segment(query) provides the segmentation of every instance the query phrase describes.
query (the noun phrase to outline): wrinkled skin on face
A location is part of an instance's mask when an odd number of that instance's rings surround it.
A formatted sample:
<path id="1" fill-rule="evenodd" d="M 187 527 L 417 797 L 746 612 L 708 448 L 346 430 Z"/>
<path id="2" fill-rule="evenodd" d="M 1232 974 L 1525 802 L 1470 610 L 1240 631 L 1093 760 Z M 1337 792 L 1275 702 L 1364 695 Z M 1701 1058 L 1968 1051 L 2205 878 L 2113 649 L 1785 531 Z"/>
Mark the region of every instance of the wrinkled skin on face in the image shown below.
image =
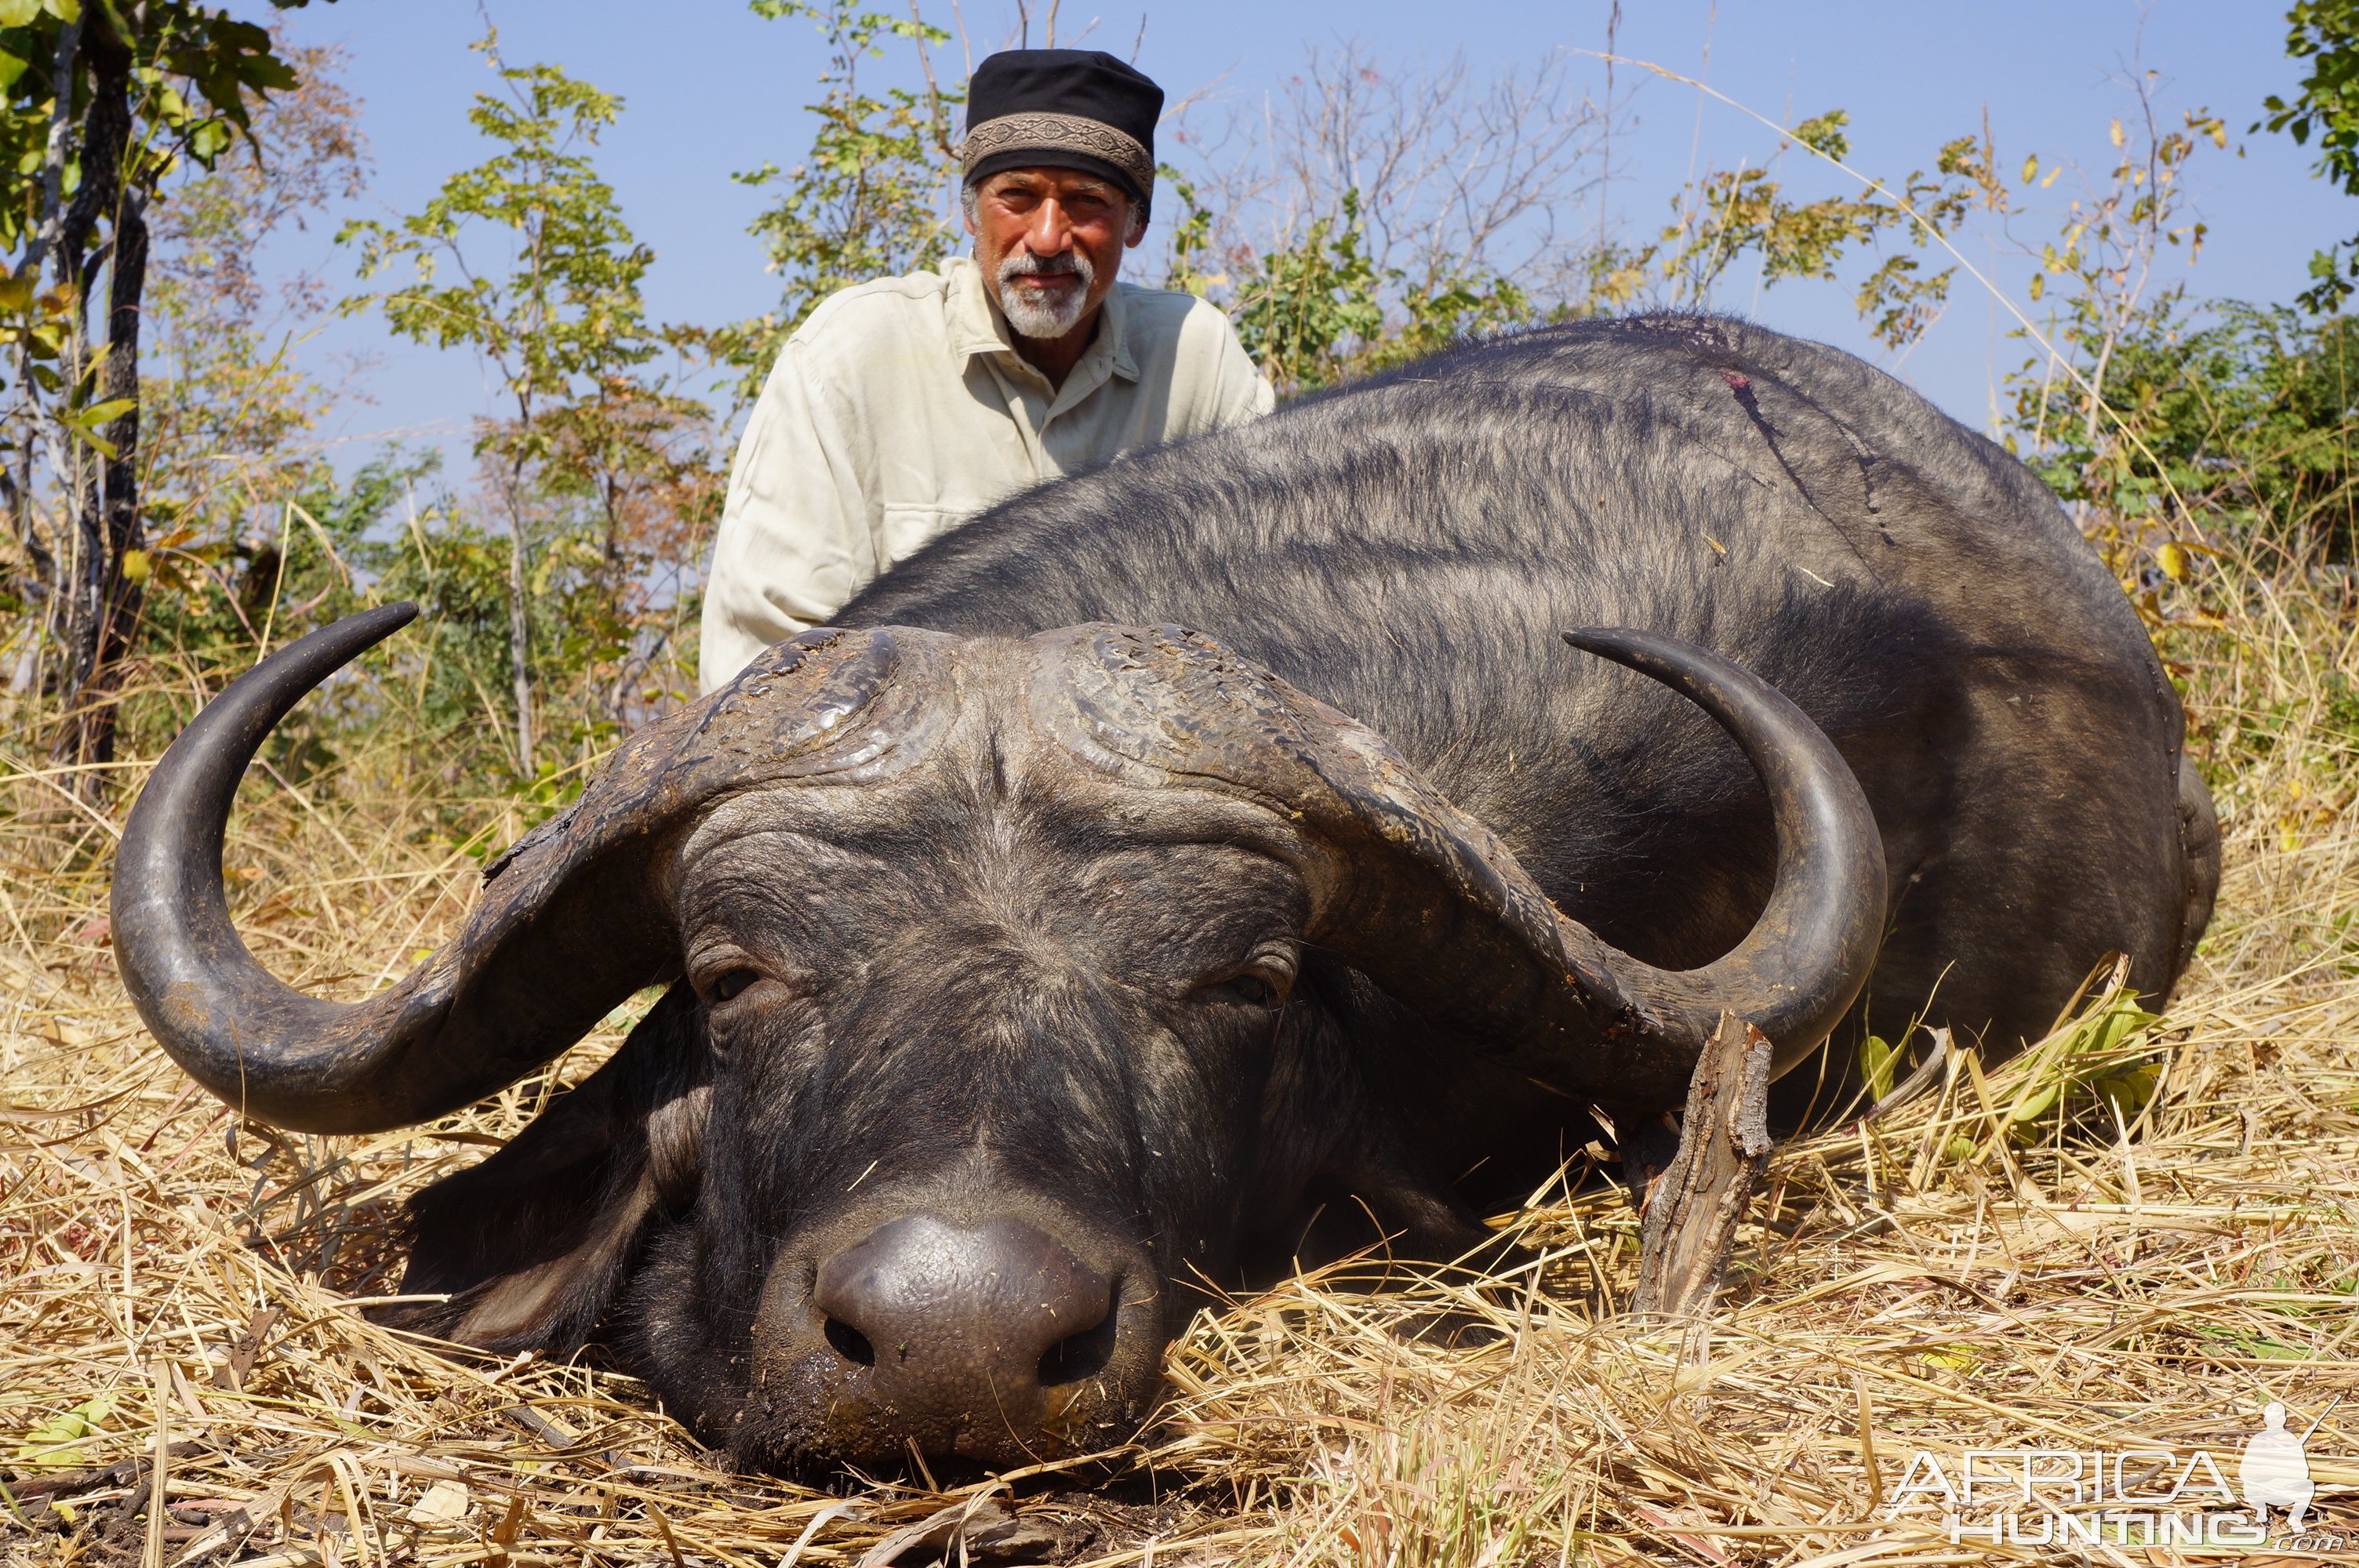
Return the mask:
<path id="1" fill-rule="evenodd" d="M 1444 1184 L 1413 1169 L 1395 1129 L 1370 1113 L 1363 1054 L 1345 1050 L 1339 1017 L 1353 1006 L 1349 975 L 1304 953 L 1312 857 L 1270 812 L 1207 792 L 1138 789 L 1094 767 L 979 682 L 949 729 L 896 759 L 897 775 L 864 787 L 756 790 L 727 800 L 683 834 L 667 857 L 686 979 L 610 1065 L 495 1158 L 425 1195 L 408 1290 L 461 1292 L 429 1325 L 478 1343 L 540 1343 L 586 1333 L 603 1314 L 624 1356 L 700 1433 L 746 1466 L 790 1472 L 898 1464 L 912 1442 L 931 1459 L 1011 1465 L 1125 1442 L 1151 1411 L 1164 1345 L 1216 1285 L 1386 1229 L 1406 1251 L 1446 1259 L 1483 1235 Z M 1359 1204 L 1308 1236 L 1322 1198 L 1348 1192 Z M 634 1116 L 650 1106 L 666 1149 L 642 1151 Z M 547 1196 L 536 1220 L 519 1176 L 535 1172 Z M 578 1217 L 583 1191 L 609 1195 L 586 1227 Z M 597 1295 L 628 1277 L 608 1313 Z"/>
<path id="2" fill-rule="evenodd" d="M 1145 215 L 1118 186 L 1079 169 L 1038 167 L 1002 170 L 967 188 L 965 223 L 975 242 L 974 255 L 1016 333 L 1016 351 L 1060 387 L 1094 337 L 1099 311 L 1116 281 L 1125 249 L 1136 247 L 1146 236 Z"/>

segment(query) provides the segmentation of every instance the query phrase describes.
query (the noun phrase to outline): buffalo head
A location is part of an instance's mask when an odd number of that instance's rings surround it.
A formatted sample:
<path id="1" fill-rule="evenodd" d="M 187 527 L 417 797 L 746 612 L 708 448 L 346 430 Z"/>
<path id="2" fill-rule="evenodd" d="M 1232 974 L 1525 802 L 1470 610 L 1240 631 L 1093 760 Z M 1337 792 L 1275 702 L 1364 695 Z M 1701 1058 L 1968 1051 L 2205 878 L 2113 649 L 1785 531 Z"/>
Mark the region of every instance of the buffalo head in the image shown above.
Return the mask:
<path id="1" fill-rule="evenodd" d="M 616 1055 L 501 1152 L 416 1199 L 408 1291 L 449 1295 L 415 1320 L 454 1338 L 503 1350 L 607 1339 L 704 1435 L 750 1466 L 892 1464 L 909 1453 L 1006 1465 L 1125 1439 L 1152 1405 L 1163 1347 L 1199 1300 L 1191 1287 L 1294 1252 L 1321 1206 L 1361 1211 L 1407 1250 L 1447 1254 L 1481 1235 L 1398 1101 L 1416 1073 L 1370 1063 L 1385 1017 L 1415 1032 L 1428 1077 L 1473 1064 L 1520 1091 L 1639 1107 L 1672 1105 L 1723 1007 L 1759 1023 L 1789 1059 L 1824 1036 L 1868 974 L 1886 899 L 1875 825 L 1840 757 L 1803 716 L 1757 679 L 1696 648 L 1633 632 L 1571 633 L 1572 642 L 1683 690 L 1734 734 L 1769 786 L 1781 842 L 1775 892 L 1751 936 L 1707 968 L 1670 974 L 1616 951 L 1558 912 L 1504 848 L 1366 729 L 1193 633 L 1093 625 L 1004 641 L 900 629 L 812 632 L 777 647 L 726 688 L 636 733 L 574 806 L 496 861 L 460 935 L 395 986 L 355 1004 L 296 993 L 259 967 L 232 928 L 219 871 L 224 824 L 241 773 L 272 726 L 324 676 L 410 618 L 397 607 L 353 617 L 276 654 L 202 711 L 160 763 L 125 828 L 113 902 L 124 979 L 158 1040 L 203 1085 L 247 1115 L 310 1132 L 382 1131 L 445 1115 L 548 1063 L 642 987 L 673 984 Z"/>

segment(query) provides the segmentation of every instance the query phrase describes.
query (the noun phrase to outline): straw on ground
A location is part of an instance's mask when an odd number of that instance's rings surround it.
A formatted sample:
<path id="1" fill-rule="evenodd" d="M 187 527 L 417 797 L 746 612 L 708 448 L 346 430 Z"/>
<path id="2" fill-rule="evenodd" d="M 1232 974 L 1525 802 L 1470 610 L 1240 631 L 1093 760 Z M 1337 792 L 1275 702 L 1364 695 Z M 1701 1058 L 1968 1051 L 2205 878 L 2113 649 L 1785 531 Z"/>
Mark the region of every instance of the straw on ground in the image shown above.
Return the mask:
<path id="1" fill-rule="evenodd" d="M 1944 1054 L 1906 1103 L 1780 1148 L 1701 1355 L 1618 1315 L 1636 1265 L 1636 1217 L 1593 1151 L 1508 1224 L 1534 1249 L 1510 1274 L 1368 1295 L 1330 1274 L 1206 1314 L 1172 1354 L 1169 1415 L 1123 1453 L 950 1496 L 902 1482 L 826 1495 L 717 1471 L 639 1387 L 597 1357 L 462 1360 L 367 1322 L 357 1304 L 396 1291 L 403 1196 L 508 1137 L 617 1040 L 623 1017 L 547 1074 L 435 1126 L 370 1139 L 324 1141 L 240 1124 L 159 1055 L 123 999 L 105 943 L 106 855 L 138 770 L 99 808 L 38 768 L 12 764 L 0 851 L 0 1562 L 846 1564 L 878 1559 L 1388 1564 L 1944 1563 L 2054 1559 L 2053 1549 L 1948 1540 L 1933 1508 L 1893 1511 L 1911 1456 L 1995 1447 L 2233 1454 L 2274 1400 L 2306 1427 L 2324 1526 L 2359 1541 L 2359 1000 L 2351 915 L 2359 903 L 2359 630 L 2340 576 L 2290 573 L 2216 582 L 2228 623 L 2174 640 L 2227 825 L 2227 877 L 2216 926 L 2167 1019 L 2148 1020 L 2101 977 L 2046 1045 L 2004 1065 Z M 229 870 L 242 930 L 277 973 L 314 991 L 353 996 L 398 971 L 464 910 L 477 862 L 451 848 L 429 766 L 388 741 L 300 792 L 256 783 L 234 826 Z M 1896 1084 L 1934 1046 L 1921 1034 L 1882 1079 Z M 2152 1560 L 2110 1540 L 2092 1558 Z"/>

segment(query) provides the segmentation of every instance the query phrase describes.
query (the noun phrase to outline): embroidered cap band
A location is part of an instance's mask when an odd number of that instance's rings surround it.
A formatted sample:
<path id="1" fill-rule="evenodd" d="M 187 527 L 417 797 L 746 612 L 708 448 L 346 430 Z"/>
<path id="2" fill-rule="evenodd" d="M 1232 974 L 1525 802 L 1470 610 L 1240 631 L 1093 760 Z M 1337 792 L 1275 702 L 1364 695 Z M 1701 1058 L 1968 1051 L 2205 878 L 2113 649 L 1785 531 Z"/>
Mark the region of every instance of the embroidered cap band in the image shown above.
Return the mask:
<path id="1" fill-rule="evenodd" d="M 1082 153 L 1110 165 L 1127 178 L 1121 181 L 1135 199 L 1154 182 L 1154 165 L 1147 150 L 1128 134 L 1104 123 L 1071 114 L 1049 113 L 1019 113 L 989 121 L 969 131 L 961 150 L 969 181 L 983 177 L 976 171 L 978 163 L 1010 153 L 1040 154 L 1020 160 L 1036 164 L 1060 165 L 1059 153 Z M 1001 157 L 997 168 L 1018 166 Z"/>

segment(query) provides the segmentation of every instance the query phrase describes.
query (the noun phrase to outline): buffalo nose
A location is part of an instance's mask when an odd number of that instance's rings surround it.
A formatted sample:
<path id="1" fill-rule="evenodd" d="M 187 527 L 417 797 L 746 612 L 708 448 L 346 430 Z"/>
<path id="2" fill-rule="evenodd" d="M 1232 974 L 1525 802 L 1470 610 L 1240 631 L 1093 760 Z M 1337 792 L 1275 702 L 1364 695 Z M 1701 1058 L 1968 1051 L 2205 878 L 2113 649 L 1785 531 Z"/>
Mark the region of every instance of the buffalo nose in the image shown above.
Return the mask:
<path id="1" fill-rule="evenodd" d="M 1018 1219 L 998 1218 L 965 1227 L 919 1214 L 889 1221 L 820 1266 L 814 1295 L 830 1345 L 846 1360 L 871 1368 L 877 1392 L 908 1417 L 964 1428 L 976 1422 L 1023 1429 L 1055 1414 L 1049 1390 L 1097 1373 L 1112 1352 L 1114 1308 L 1113 1285 L 1048 1233 Z"/>

